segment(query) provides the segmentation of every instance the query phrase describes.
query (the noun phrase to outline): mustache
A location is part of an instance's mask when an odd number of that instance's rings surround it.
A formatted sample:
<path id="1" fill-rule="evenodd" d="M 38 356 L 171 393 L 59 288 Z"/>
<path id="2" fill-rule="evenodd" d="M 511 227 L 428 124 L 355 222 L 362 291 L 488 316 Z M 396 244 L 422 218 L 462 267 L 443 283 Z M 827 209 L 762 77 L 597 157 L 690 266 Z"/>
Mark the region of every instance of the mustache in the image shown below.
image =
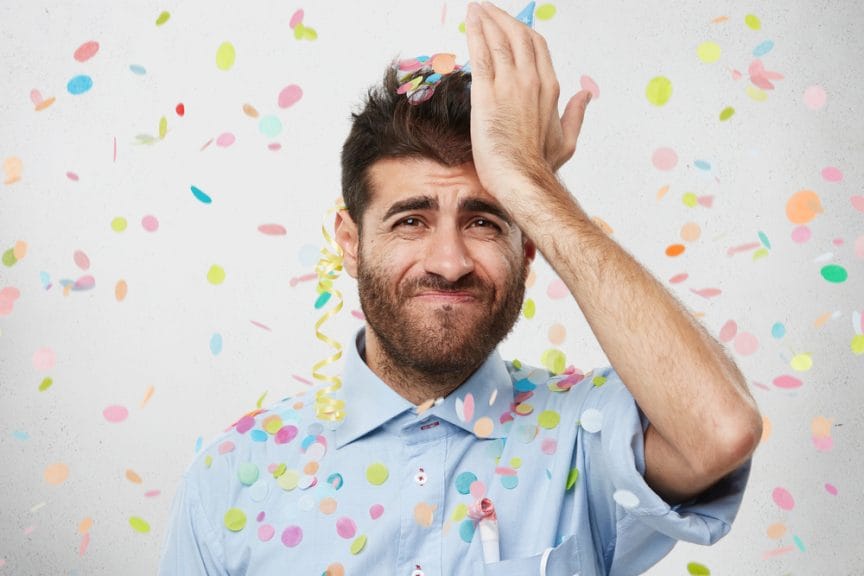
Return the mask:
<path id="1" fill-rule="evenodd" d="M 441 292 L 468 292 L 475 296 L 486 294 L 488 291 L 488 287 L 480 278 L 473 274 L 466 275 L 453 282 L 449 281 L 445 278 L 441 276 L 433 274 L 425 274 L 427 275 L 415 278 L 407 282 L 403 285 L 403 295 L 412 295 L 424 291 L 431 290 Z"/>

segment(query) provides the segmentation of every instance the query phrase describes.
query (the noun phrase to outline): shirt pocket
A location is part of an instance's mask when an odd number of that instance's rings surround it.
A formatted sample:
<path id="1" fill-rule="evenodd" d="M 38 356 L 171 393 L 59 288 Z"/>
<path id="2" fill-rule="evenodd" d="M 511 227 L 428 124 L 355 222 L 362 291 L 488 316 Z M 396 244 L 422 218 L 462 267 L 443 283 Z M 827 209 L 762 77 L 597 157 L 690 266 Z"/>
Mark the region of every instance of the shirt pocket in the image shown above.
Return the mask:
<path id="1" fill-rule="evenodd" d="M 510 559 L 483 565 L 483 576 L 596 576 L 592 573 L 583 573 L 577 538 L 573 535 L 567 538 L 558 546 L 548 551 L 544 568 L 543 563 L 543 553 L 524 558 Z"/>

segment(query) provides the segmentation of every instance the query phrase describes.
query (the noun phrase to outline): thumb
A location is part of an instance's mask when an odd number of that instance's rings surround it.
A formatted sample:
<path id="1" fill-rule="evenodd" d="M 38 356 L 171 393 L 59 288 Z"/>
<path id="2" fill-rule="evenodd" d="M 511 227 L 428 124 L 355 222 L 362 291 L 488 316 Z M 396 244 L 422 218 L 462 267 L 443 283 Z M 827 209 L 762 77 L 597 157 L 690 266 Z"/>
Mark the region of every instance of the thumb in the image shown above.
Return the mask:
<path id="1" fill-rule="evenodd" d="M 562 132 L 565 150 L 571 155 L 575 152 L 578 137 L 581 131 L 586 109 L 591 97 L 591 92 L 587 90 L 582 90 L 575 95 L 568 101 L 561 119 Z"/>

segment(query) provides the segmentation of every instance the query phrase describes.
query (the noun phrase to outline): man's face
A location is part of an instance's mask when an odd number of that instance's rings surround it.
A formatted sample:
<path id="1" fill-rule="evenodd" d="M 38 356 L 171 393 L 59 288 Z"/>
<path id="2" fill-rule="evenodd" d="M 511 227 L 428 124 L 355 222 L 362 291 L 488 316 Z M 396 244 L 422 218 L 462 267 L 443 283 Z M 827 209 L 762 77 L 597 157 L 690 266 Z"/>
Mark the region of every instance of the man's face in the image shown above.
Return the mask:
<path id="1" fill-rule="evenodd" d="M 369 169 L 374 192 L 364 215 L 357 257 L 357 273 L 360 301 L 369 326 L 389 361 L 430 375 L 476 368 L 511 330 L 521 310 L 528 267 L 534 255 L 534 244 L 524 242 L 522 234 L 498 202 L 481 187 L 472 163 L 450 168 L 425 159 L 384 159 Z"/>

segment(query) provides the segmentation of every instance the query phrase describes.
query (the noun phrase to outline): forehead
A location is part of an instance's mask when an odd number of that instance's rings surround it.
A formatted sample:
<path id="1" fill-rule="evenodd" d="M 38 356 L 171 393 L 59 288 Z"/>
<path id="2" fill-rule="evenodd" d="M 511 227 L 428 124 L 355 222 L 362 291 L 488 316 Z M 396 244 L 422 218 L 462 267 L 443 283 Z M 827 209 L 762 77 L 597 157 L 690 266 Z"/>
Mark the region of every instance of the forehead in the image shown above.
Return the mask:
<path id="1" fill-rule="evenodd" d="M 457 205 L 459 200 L 469 197 L 480 198 L 492 204 L 498 205 L 497 200 L 482 188 L 472 162 L 468 162 L 457 166 L 447 166 L 425 158 L 386 158 L 378 161 L 370 167 L 371 195 L 369 207 L 373 212 L 386 211 L 389 206 L 403 199 L 421 195 L 436 198 L 440 206 Z"/>

